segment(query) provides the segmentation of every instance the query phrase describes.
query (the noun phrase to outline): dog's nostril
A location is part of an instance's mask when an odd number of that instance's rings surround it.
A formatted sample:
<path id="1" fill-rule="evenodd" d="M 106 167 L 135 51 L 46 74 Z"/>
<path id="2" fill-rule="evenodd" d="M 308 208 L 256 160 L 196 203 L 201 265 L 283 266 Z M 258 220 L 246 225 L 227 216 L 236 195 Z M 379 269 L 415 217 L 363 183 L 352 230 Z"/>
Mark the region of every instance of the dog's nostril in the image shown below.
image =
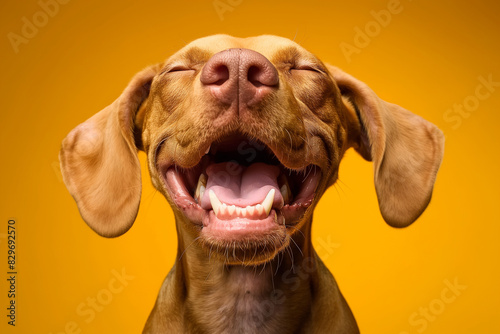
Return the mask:
<path id="1" fill-rule="evenodd" d="M 213 77 L 214 82 L 211 84 L 217 85 L 221 85 L 228 80 L 229 80 L 229 70 L 227 66 L 223 65 L 219 65 L 218 67 L 214 68 L 213 72 L 214 78 Z"/>
<path id="2" fill-rule="evenodd" d="M 225 64 L 221 63 L 214 66 L 214 64 L 207 64 L 203 70 L 200 78 L 201 82 L 205 85 L 216 85 L 220 86 L 229 80 L 230 76 L 229 67 Z"/>
<path id="3" fill-rule="evenodd" d="M 257 66 L 251 66 L 248 70 L 247 79 L 253 86 L 258 87 L 259 87 L 266 84 L 262 83 L 260 79 L 262 75 L 262 69 Z"/>
<path id="4" fill-rule="evenodd" d="M 277 85 L 279 81 L 279 77 L 276 69 L 267 59 L 262 56 L 254 56 L 253 64 L 248 67 L 247 74 L 247 81 L 257 88 L 262 86 L 266 86 L 271 87 Z"/>

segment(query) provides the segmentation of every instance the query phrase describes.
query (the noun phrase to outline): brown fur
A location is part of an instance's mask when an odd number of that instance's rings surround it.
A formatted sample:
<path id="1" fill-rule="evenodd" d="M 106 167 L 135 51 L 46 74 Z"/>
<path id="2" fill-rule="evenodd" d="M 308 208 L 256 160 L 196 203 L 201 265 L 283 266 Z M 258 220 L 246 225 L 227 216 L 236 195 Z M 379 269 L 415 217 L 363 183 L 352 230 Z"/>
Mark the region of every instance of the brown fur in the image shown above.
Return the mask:
<path id="1" fill-rule="evenodd" d="M 344 153 L 351 146 L 374 165 L 375 185 L 382 215 L 390 226 L 404 227 L 416 220 L 429 203 L 435 178 L 443 155 L 443 134 L 435 126 L 401 107 L 383 101 L 366 85 L 337 68 L 324 64 L 309 52 L 288 39 L 270 36 L 241 39 L 223 35 L 216 35 L 192 42 L 161 64 L 150 67 L 136 75 L 122 95 L 112 104 L 73 130 L 63 142 L 60 157 L 64 181 L 77 203 L 82 217 L 94 231 L 106 237 L 118 236 L 129 229 L 136 217 L 141 193 L 140 168 L 136 150 L 146 151 L 153 184 L 169 201 L 175 213 L 178 235 L 178 259 L 162 286 L 155 305 L 143 333 L 359 333 L 356 322 L 333 277 L 314 252 L 311 241 L 312 212 L 322 193 L 337 180 L 339 163 Z M 217 243 L 199 237 L 201 228 L 185 217 L 187 206 L 177 206 L 165 187 L 161 166 L 172 163 L 184 168 L 195 166 L 212 141 L 235 131 L 265 142 L 287 168 L 298 169 L 313 164 L 321 168 L 322 176 L 313 203 L 295 226 L 284 228 L 268 238 L 244 245 Z M 279 74 L 280 86 L 261 103 L 248 107 L 225 104 L 213 98 L 199 82 L 200 71 L 213 54 L 229 48 L 247 48 L 261 53 L 275 66 Z M 170 72 L 177 67 L 190 70 Z"/>

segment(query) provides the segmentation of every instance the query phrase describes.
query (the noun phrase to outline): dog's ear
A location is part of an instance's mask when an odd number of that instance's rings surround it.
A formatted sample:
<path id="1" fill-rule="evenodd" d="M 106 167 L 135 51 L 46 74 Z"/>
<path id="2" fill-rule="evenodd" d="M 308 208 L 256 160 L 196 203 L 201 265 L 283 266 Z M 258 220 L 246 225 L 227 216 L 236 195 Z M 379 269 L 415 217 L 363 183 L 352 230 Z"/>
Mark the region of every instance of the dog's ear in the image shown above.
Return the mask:
<path id="1" fill-rule="evenodd" d="M 431 198 L 433 188 L 437 173 L 442 160 L 444 149 L 444 137 L 442 132 L 433 124 L 397 105 L 383 101 L 365 84 L 337 68 L 329 65 L 329 69 L 345 100 L 347 110 L 351 110 L 350 114 L 359 123 L 351 138 L 352 146 L 366 159 L 374 163 L 374 180 L 380 209 L 385 222 L 394 227 L 406 227 L 416 220 L 426 208 Z"/>
<path id="2" fill-rule="evenodd" d="M 63 178 L 66 186 L 76 202 L 82 217 L 89 226 L 100 235 L 107 237 L 114 237 L 123 234 L 132 226 L 138 211 L 141 194 L 141 178 L 140 165 L 137 154 L 137 147 L 134 137 L 134 131 L 137 111 L 149 94 L 151 82 L 160 66 L 152 66 L 136 74 L 122 94 L 111 104 L 71 131 L 63 141 L 59 156 Z"/>

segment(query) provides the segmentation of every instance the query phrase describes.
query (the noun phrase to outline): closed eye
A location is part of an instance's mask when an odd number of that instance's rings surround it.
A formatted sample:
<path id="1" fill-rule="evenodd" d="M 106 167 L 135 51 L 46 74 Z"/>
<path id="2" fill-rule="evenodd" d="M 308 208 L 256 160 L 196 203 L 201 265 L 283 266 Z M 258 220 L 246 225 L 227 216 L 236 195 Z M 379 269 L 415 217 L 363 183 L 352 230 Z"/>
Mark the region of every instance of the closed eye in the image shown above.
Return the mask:
<path id="1" fill-rule="evenodd" d="M 186 65 L 183 63 L 172 63 L 174 64 L 165 65 L 160 74 L 162 75 L 164 74 L 180 72 L 195 71 L 195 69 L 191 68 L 192 67 Z"/>
<path id="2" fill-rule="evenodd" d="M 193 70 L 184 66 L 175 66 L 165 72 L 169 73 L 174 72 L 188 71 Z"/>
<path id="3" fill-rule="evenodd" d="M 324 73 L 326 72 L 318 68 L 306 65 L 302 65 L 302 66 L 295 67 L 291 67 L 289 71 L 307 71 L 319 73 Z"/>

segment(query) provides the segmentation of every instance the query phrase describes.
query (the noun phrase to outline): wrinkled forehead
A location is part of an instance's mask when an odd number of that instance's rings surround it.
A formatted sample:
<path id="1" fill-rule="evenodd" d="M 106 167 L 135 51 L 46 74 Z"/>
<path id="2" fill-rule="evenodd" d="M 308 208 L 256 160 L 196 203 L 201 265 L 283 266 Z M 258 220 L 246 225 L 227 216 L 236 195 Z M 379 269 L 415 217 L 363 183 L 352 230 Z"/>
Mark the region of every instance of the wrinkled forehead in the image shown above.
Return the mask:
<path id="1" fill-rule="evenodd" d="M 195 40 L 187 45 L 172 56 L 167 61 L 174 61 L 180 58 L 189 58 L 196 55 L 199 58 L 204 58 L 205 61 L 213 55 L 224 50 L 235 48 L 243 48 L 252 50 L 260 53 L 273 62 L 296 57 L 313 61 L 318 61 L 315 56 L 296 43 L 286 38 L 270 35 L 266 35 L 244 38 L 239 38 L 226 35 L 214 35 Z"/>

